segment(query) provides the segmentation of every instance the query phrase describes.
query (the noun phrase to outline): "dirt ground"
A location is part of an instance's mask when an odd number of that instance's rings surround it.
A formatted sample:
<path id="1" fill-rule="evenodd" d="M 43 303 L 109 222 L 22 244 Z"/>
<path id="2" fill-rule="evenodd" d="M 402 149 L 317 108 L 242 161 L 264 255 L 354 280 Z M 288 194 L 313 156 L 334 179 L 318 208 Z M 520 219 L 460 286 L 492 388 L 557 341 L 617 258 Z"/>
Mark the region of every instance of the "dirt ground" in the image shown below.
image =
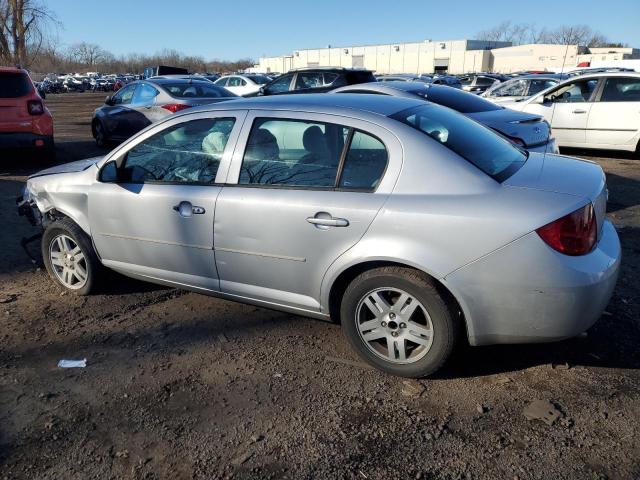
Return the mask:
<path id="1" fill-rule="evenodd" d="M 586 336 L 556 344 L 462 348 L 451 363 L 435 378 L 412 382 L 382 374 L 363 365 L 350 350 L 337 325 L 146 284 L 112 274 L 101 293 L 85 298 L 62 294 L 42 269 L 33 267 L 18 242 L 36 231 L 15 214 L 14 200 L 28 174 L 39 169 L 38 162 L 0 153 L 0 288 L 0 479 L 216 478 L 487 479 L 640 479 L 640 182 L 640 162 L 627 155 L 599 152 L 596 159 L 607 172 L 610 192 L 609 215 L 619 230 L 624 255 L 620 280 L 606 312 Z M 101 154 L 90 139 L 90 116 L 105 94 L 51 95 L 46 101 L 55 116 L 59 162 Z M 523 411 L 533 400 L 551 400 L 561 417 L 551 425 L 524 417 Z M 87 358 L 85 369 L 57 369 L 57 360 Z"/>

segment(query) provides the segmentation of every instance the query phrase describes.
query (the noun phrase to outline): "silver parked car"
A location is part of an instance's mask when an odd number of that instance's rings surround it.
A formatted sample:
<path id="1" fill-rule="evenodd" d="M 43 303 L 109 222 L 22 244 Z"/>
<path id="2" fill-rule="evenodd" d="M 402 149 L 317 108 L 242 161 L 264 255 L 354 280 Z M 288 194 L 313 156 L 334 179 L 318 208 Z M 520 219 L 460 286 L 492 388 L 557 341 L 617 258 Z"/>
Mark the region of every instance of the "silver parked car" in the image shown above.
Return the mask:
<path id="1" fill-rule="evenodd" d="M 515 145 L 532 152 L 547 153 L 560 153 L 549 125 L 542 116 L 519 112 L 499 106 L 474 94 L 441 85 L 427 85 L 417 82 L 389 82 L 383 83 L 371 82 L 366 84 L 351 85 L 334 89 L 329 93 L 350 94 L 357 93 L 387 95 L 420 99 L 438 104 L 455 110 L 481 123 L 499 133 Z"/>
<path id="2" fill-rule="evenodd" d="M 190 77 L 182 78 L 178 75 L 171 77 L 154 77 L 146 80 L 136 81 L 125 86 L 113 95 L 106 98 L 104 105 L 95 110 L 92 120 L 92 133 L 97 145 L 102 147 L 114 142 L 125 140 L 152 123 L 182 110 L 196 106 L 224 101 L 238 97 L 235 94 L 206 80 Z"/>
<path id="3" fill-rule="evenodd" d="M 599 317 L 611 297 L 620 264 L 620 245 L 615 229 L 605 217 L 607 191 L 603 171 L 597 164 L 570 158 L 523 152 L 484 126 L 449 109 L 419 100 L 375 95 L 344 95 L 309 94 L 232 101 L 191 109 L 149 127 L 107 155 L 45 170 L 29 178 L 18 209 L 45 228 L 41 248 L 51 278 L 70 293 L 87 294 L 97 289 L 101 268 L 107 267 L 136 278 L 316 318 L 339 320 L 350 343 L 366 361 L 386 372 L 409 377 L 429 375 L 442 366 L 463 334 L 472 345 L 551 341 L 571 337 L 588 329 Z"/>

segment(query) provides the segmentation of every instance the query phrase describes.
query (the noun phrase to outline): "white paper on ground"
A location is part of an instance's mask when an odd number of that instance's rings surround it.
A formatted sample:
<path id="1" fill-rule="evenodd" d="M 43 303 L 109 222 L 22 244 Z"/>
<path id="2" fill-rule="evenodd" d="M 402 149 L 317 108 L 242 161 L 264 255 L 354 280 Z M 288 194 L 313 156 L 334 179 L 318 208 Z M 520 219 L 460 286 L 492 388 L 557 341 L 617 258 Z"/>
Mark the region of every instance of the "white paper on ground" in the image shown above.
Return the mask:
<path id="1" fill-rule="evenodd" d="M 63 368 L 82 368 L 86 367 L 86 357 L 85 359 L 79 360 L 60 360 L 58 363 L 58 367 Z"/>

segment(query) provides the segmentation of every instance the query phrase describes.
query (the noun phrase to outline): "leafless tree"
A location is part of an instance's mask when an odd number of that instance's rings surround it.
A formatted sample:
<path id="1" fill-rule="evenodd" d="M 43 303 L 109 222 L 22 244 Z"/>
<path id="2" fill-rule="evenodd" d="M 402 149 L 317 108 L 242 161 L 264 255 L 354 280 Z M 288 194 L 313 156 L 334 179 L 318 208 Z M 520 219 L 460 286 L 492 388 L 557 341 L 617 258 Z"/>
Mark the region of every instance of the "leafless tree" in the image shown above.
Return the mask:
<path id="1" fill-rule="evenodd" d="M 508 41 L 516 45 L 527 43 L 549 43 L 554 44 L 577 45 L 591 47 L 607 46 L 611 44 L 605 36 L 586 25 L 581 25 L 561 26 L 557 28 L 549 30 L 545 28 L 539 29 L 531 24 L 514 24 L 509 21 L 504 21 L 496 26 L 478 33 L 478 39 L 482 40 L 497 41 Z"/>
<path id="2" fill-rule="evenodd" d="M 93 67 L 99 63 L 109 61 L 112 56 L 111 54 L 98 45 L 84 42 L 82 42 L 69 47 L 69 55 L 77 62 L 88 67 Z"/>
<path id="3" fill-rule="evenodd" d="M 42 0 L 0 0 L 0 59 L 1 63 L 19 64 L 27 68 L 39 54 L 47 39 L 51 34 L 51 30 L 57 27 L 58 23 L 54 15 L 46 6 Z"/>

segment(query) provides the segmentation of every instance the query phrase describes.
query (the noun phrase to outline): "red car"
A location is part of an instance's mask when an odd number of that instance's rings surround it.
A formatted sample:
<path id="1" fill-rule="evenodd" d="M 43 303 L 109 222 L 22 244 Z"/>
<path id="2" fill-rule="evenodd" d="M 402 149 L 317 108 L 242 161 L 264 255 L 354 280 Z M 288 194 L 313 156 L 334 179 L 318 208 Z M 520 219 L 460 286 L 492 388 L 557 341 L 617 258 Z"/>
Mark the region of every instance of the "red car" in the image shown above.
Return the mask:
<path id="1" fill-rule="evenodd" d="M 31 149 L 40 152 L 46 157 L 51 158 L 54 151 L 53 128 L 53 120 L 50 112 L 44 104 L 26 70 L 9 67 L 0 67 L 0 149 L 10 148 Z"/>

